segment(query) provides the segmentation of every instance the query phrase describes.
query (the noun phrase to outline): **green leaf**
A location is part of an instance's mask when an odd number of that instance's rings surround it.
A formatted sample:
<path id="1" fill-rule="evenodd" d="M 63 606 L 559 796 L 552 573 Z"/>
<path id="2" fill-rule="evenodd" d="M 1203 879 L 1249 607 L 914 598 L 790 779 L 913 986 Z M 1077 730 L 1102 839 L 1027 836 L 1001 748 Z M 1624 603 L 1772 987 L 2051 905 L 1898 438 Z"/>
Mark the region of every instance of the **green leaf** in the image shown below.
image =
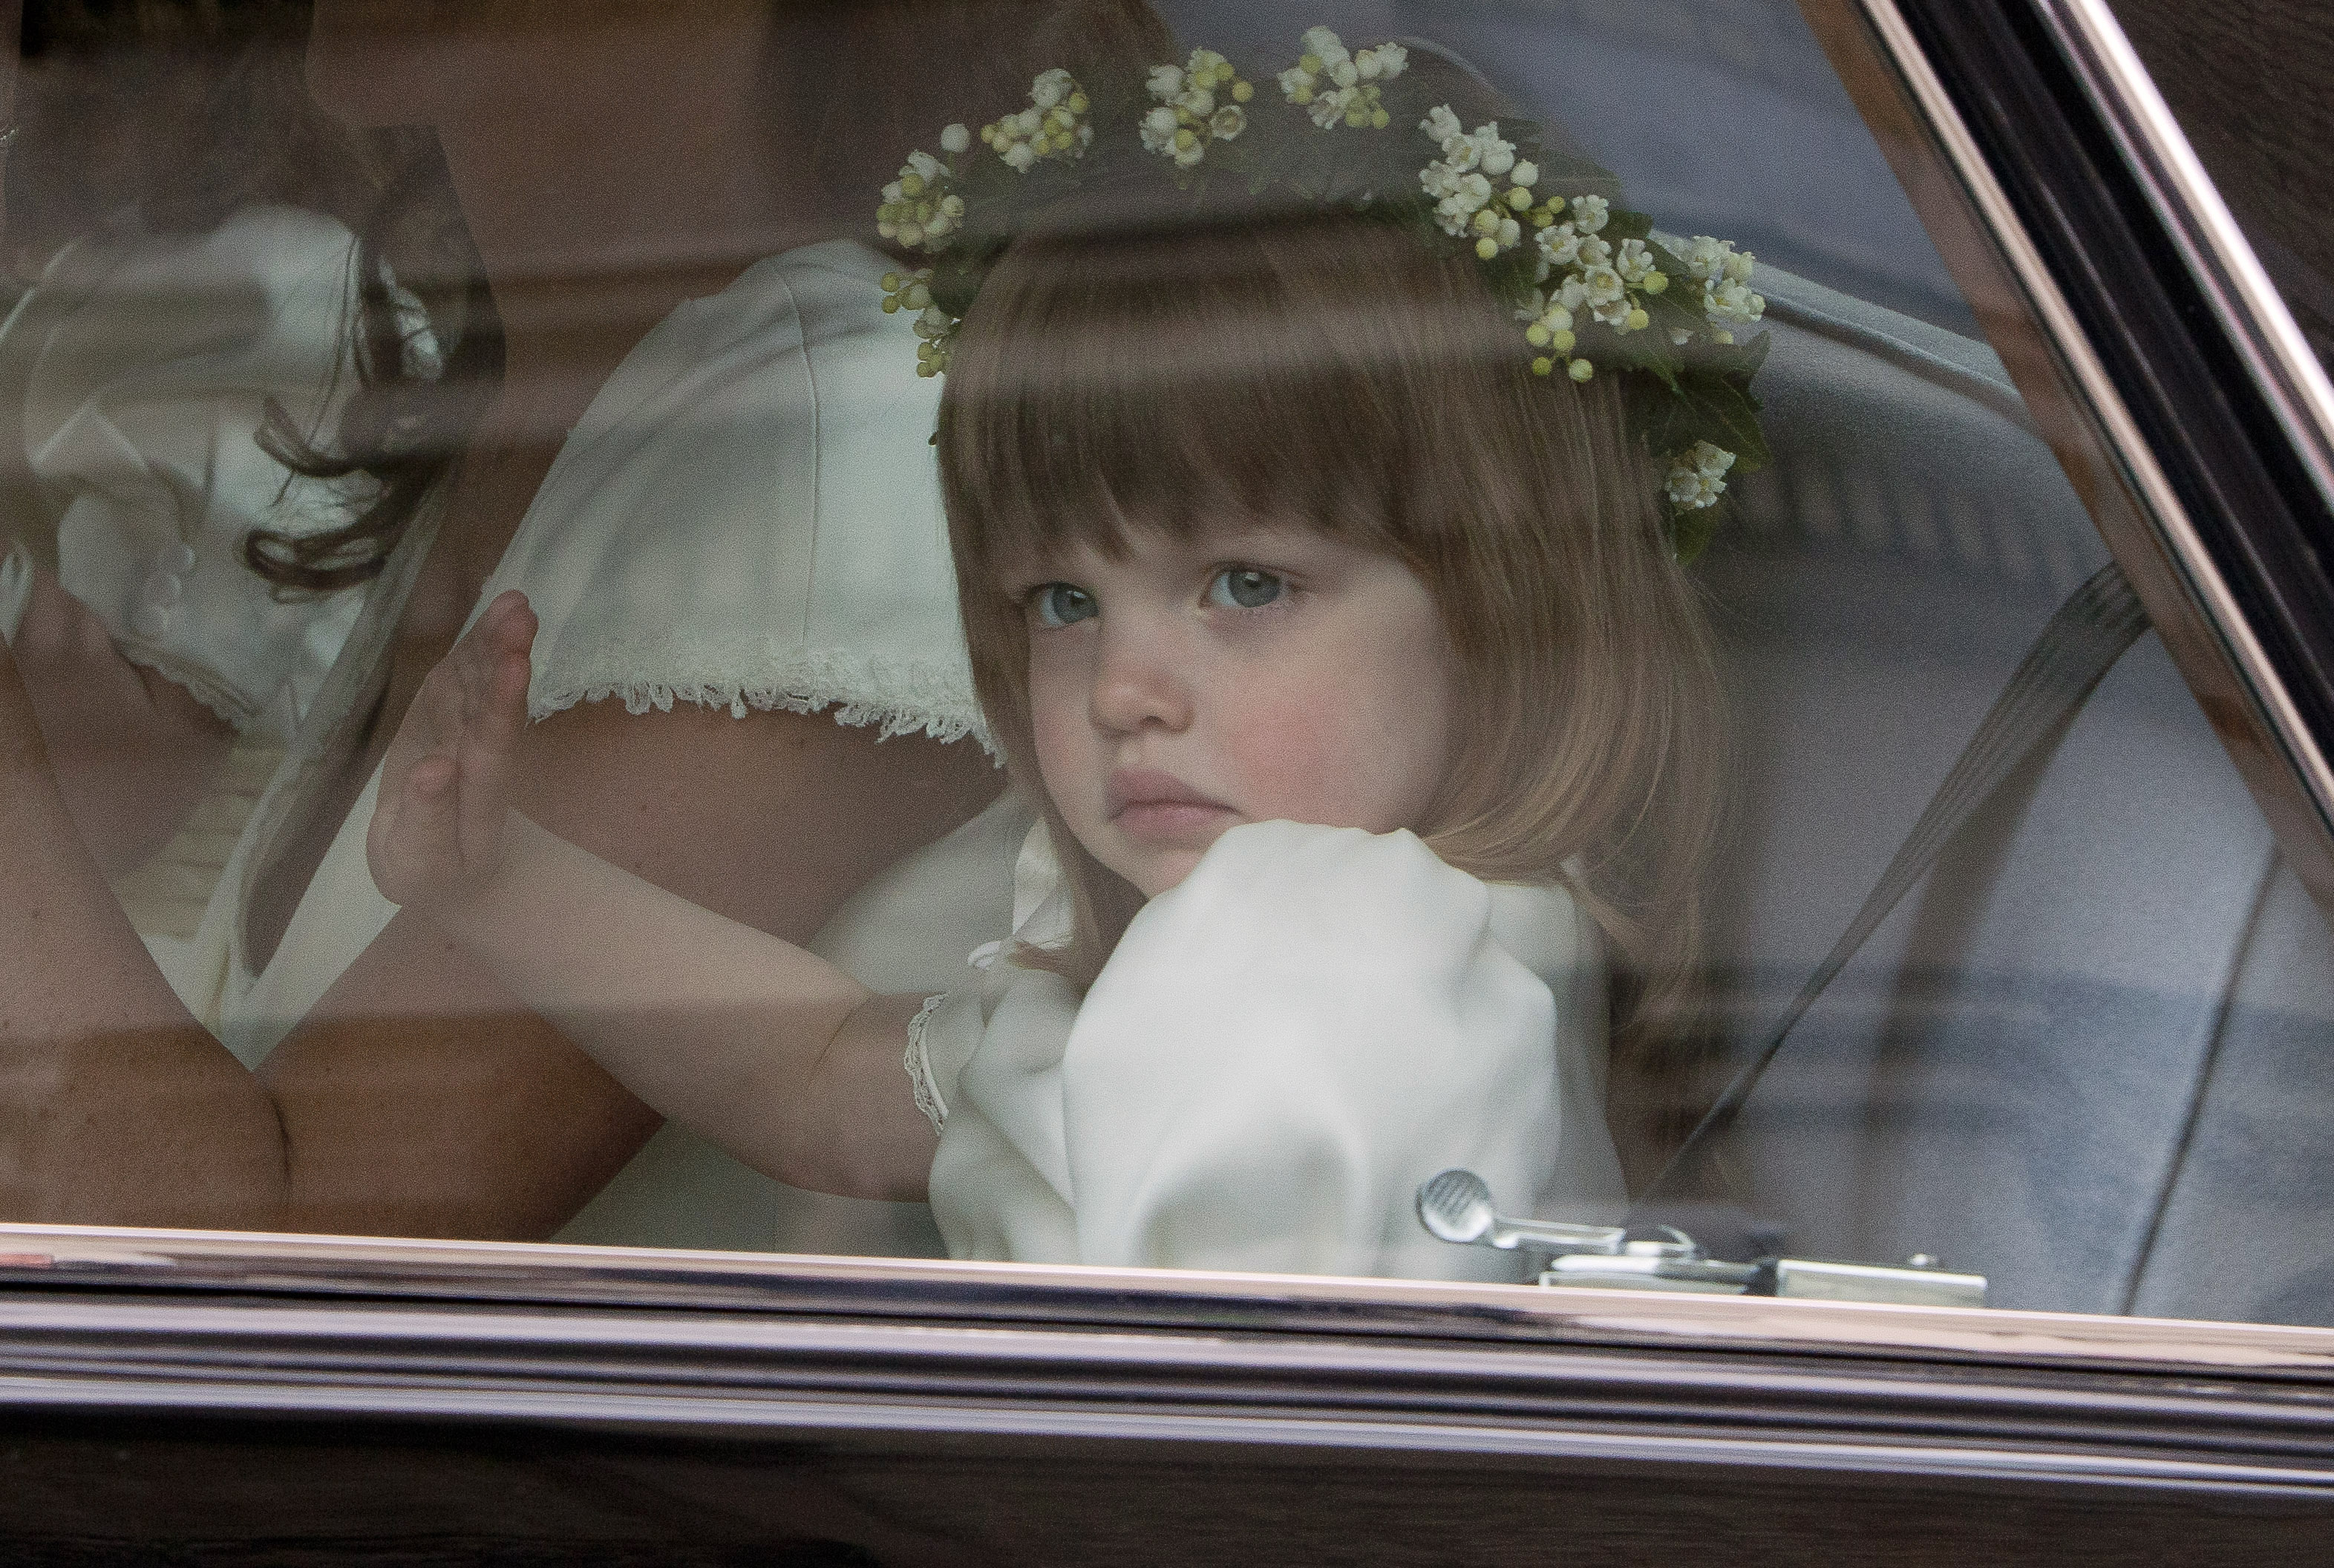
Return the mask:
<path id="1" fill-rule="evenodd" d="M 1691 509 L 1682 508 L 1665 501 L 1673 556 L 1680 565 L 1690 565 L 1703 553 L 1723 519 L 1721 515 L 1728 507 L 1722 496 L 1718 503 L 1710 507 Z"/>
<path id="2" fill-rule="evenodd" d="M 1767 467 L 1772 460 L 1758 419 L 1759 406 L 1745 389 L 1726 377 L 1691 371 L 1679 380 L 1679 399 L 1697 436 L 1735 453 L 1739 468 L 1747 472 Z"/>
<path id="3" fill-rule="evenodd" d="M 1643 240 L 1652 232 L 1652 218 L 1647 215 L 1625 209 L 1615 206 L 1610 211 L 1607 223 L 1600 237 L 1617 248 L 1621 240 L 1633 238 Z"/>

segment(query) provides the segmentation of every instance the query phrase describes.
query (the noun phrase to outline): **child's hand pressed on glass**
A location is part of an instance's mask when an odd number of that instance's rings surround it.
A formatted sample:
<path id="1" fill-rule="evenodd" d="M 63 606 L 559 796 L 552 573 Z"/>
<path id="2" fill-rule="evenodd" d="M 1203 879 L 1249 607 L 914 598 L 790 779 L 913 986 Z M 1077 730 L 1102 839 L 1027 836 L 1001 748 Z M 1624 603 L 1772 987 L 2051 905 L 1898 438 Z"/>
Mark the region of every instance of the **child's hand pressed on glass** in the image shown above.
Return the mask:
<path id="1" fill-rule="evenodd" d="M 387 753 L 367 845 L 369 864 L 383 896 L 417 909 L 489 968 L 505 986 L 657 1110 L 690 1124 L 765 1173 L 796 1186 L 874 1198 L 921 1197 L 934 1136 L 903 1085 L 899 1057 L 920 996 L 879 997 L 835 966 L 775 936 L 694 905 L 556 837 L 511 807 L 537 621 L 520 593 L 501 595 L 424 682 Z"/>
<path id="2" fill-rule="evenodd" d="M 475 895 L 502 864 L 507 847 L 511 773 L 525 721 L 530 651 L 538 624 L 523 594 L 512 590 L 498 596 L 426 679 L 385 755 L 378 806 L 366 839 L 370 867 L 383 895 L 400 905 L 427 908 Z"/>

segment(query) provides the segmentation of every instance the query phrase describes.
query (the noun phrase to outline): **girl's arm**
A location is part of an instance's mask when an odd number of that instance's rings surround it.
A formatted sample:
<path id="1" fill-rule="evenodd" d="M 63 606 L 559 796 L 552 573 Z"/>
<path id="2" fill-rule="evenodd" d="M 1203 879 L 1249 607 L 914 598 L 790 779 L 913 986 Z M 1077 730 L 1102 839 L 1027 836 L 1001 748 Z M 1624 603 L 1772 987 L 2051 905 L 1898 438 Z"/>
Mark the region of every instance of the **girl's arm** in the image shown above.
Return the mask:
<path id="1" fill-rule="evenodd" d="M 529 1239 L 551 1235 L 609 1181 L 657 1128 L 653 1113 L 419 913 L 400 912 L 256 1071 L 246 1069 L 182 1006 L 131 928 L 68 818 L 12 655 L 0 645 L 0 1220 Z M 804 941 L 870 876 L 964 820 L 989 798 L 994 774 L 978 749 L 849 729 L 816 716 L 760 712 L 742 721 L 697 707 L 637 715 L 602 702 L 528 727 L 519 793 L 526 811 L 557 833 L 745 924 Z"/>
<path id="2" fill-rule="evenodd" d="M 518 594 L 500 597 L 423 685 L 387 756 L 367 856 L 385 896 L 426 915 L 515 996 L 557 1027 L 654 1109 L 688 1123 L 764 1172 L 800 1186 L 878 1196 L 920 1196 L 931 1156 L 932 1134 L 907 1092 L 898 1058 L 916 997 L 878 998 L 842 971 L 800 948 L 672 895 L 546 831 L 508 806 L 516 750 L 523 730 L 534 617 Z"/>

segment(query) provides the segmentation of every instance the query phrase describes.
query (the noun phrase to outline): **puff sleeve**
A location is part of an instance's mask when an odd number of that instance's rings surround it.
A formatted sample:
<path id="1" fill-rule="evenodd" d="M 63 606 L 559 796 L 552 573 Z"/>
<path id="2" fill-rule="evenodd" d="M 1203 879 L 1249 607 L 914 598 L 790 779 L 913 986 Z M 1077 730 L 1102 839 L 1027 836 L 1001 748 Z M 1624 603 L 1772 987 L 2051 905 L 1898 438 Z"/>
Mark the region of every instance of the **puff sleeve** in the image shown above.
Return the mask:
<path id="1" fill-rule="evenodd" d="M 825 241 L 757 263 L 719 295 L 686 303 L 651 333 L 605 385 L 550 471 L 480 605 L 507 586 L 526 589 L 540 621 L 529 706 L 535 720 L 580 703 L 620 698 L 633 713 L 684 702 L 730 710 L 830 713 L 837 721 L 952 740 L 979 731 L 931 437 L 939 407 L 936 383 L 918 376 L 911 320 L 882 311 L 885 257 L 853 241 Z"/>
<path id="2" fill-rule="evenodd" d="M 1606 1218 L 1620 1205 L 1624 1187 L 1601 1108 L 1602 991 L 1596 943 L 1568 896 L 1558 889 L 1492 886 L 1444 864 L 1415 837 L 1274 822 L 1243 825 L 1222 837 L 1185 882 L 1143 910 L 1070 1021 L 1055 976 L 1036 975 L 981 1007 L 942 1002 L 931 1019 L 940 1058 L 962 1056 L 962 1037 L 985 1021 L 985 1033 L 957 1071 L 933 1173 L 933 1210 L 957 1254 L 1099 1264 L 1456 1279 L 1514 1279 L 1514 1257 L 1434 1242 L 1414 1221 L 1415 1188 L 1442 1169 L 1462 1165 L 1540 1214 Z"/>

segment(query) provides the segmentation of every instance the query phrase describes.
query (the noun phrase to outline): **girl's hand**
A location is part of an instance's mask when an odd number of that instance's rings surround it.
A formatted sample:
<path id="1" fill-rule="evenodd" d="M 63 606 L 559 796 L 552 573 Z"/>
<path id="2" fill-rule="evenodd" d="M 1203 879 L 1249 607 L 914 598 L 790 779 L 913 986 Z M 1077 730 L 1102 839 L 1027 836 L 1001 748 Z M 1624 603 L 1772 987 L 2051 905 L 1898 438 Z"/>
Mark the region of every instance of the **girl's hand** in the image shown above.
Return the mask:
<path id="1" fill-rule="evenodd" d="M 458 903 L 478 892 L 504 861 L 510 779 L 518 736 L 526 724 L 530 649 L 538 624 L 522 593 L 502 593 L 423 682 L 385 757 L 377 808 L 367 835 L 367 856 L 373 878 L 384 896 L 400 905 L 429 906 Z"/>

